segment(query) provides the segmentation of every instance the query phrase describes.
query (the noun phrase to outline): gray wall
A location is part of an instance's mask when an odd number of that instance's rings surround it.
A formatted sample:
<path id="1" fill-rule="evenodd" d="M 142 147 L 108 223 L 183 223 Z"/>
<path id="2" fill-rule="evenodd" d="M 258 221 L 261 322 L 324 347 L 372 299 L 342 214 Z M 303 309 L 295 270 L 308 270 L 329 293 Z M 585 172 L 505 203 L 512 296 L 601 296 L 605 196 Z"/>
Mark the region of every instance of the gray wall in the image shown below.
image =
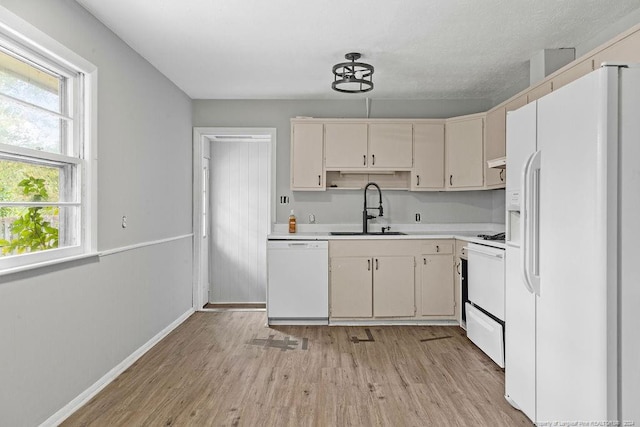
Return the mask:
<path id="1" fill-rule="evenodd" d="M 308 223 L 308 214 L 314 214 L 318 223 L 331 224 L 360 224 L 363 199 L 361 191 L 331 190 L 324 192 L 291 192 L 289 188 L 290 118 L 298 116 L 308 116 L 320 118 L 366 118 L 365 98 L 351 101 L 308 100 L 193 100 L 193 126 L 242 127 L 275 127 L 277 131 L 276 203 L 282 195 L 290 196 L 291 203 L 287 205 L 277 205 L 277 224 L 286 222 L 290 210 L 294 209 L 300 223 Z M 404 191 L 384 191 L 385 220 L 380 223 L 414 223 L 414 213 L 421 213 L 423 223 L 463 223 L 504 221 L 504 202 L 496 202 L 495 191 L 417 193 Z M 486 100 L 372 100 L 370 104 L 370 118 L 443 118 L 485 111 L 490 107 Z"/>
<path id="2" fill-rule="evenodd" d="M 37 425 L 56 412 L 191 308 L 191 238 L 180 240 L 93 259 L 0 277 L 0 425 L 17 426 Z M 191 233 L 191 101 L 187 96 L 73 0 L 0 0 L 0 4 L 98 66 L 98 250 L 112 249 Z M 120 225 L 122 215 L 128 215 L 128 229 L 122 229 Z"/>

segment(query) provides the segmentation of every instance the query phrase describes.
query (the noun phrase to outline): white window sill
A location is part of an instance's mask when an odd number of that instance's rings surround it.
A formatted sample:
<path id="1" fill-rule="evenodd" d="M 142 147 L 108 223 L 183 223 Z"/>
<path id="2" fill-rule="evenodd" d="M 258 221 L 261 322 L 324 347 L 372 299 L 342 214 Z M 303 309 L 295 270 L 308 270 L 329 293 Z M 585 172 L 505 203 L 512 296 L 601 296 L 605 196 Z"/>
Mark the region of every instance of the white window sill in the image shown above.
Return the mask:
<path id="1" fill-rule="evenodd" d="M 92 253 L 87 253 L 60 258 L 55 259 L 21 266 L 0 270 L 0 277 L 17 273 L 27 271 L 38 269 L 44 267 L 55 265 L 62 264 L 73 261 L 80 260 L 88 258 L 97 257 L 100 255 L 98 252 L 90 252 Z"/>

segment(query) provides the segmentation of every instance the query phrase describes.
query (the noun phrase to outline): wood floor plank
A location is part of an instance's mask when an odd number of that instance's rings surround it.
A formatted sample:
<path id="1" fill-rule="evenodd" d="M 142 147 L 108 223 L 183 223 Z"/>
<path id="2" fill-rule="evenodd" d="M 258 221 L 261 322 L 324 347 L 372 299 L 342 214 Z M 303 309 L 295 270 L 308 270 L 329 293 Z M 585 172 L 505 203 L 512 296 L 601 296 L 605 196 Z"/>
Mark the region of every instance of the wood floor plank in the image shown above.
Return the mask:
<path id="1" fill-rule="evenodd" d="M 229 312 L 197 312 L 152 349 L 83 407 L 65 421 L 64 426 L 423 426 L 532 426 L 522 413 L 512 408 L 504 399 L 504 372 L 466 338 L 462 329 L 451 326 L 390 326 L 350 327 L 296 326 L 267 327 L 265 312 Z M 369 341 L 367 330 L 374 340 Z"/>

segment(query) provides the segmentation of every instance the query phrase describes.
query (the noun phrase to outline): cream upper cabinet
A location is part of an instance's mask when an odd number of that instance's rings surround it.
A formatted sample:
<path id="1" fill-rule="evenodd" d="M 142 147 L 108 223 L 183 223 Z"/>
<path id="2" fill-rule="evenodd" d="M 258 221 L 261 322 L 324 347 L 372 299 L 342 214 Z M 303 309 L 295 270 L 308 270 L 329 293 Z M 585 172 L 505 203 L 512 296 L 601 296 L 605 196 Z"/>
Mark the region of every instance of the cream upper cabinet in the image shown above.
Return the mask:
<path id="1" fill-rule="evenodd" d="M 464 118 L 447 121 L 445 130 L 446 140 L 445 146 L 446 150 L 446 179 L 445 184 L 447 189 L 455 189 L 482 188 L 484 176 L 483 145 L 484 121 L 483 117 Z"/>
<path id="2" fill-rule="evenodd" d="M 412 123 L 370 123 L 369 126 L 368 164 L 369 168 L 394 169 L 394 170 L 407 169 L 411 168 L 413 164 Z"/>
<path id="3" fill-rule="evenodd" d="M 640 31 L 637 31 L 621 39 L 594 55 L 594 68 L 599 68 L 603 62 L 609 62 L 618 63 L 622 62 L 629 63 L 636 63 L 640 62 Z"/>
<path id="4" fill-rule="evenodd" d="M 552 78 L 552 82 L 553 90 L 556 90 L 577 79 L 593 71 L 594 67 L 593 68 L 594 63 L 593 58 L 589 58 L 576 64 L 575 65 Z"/>
<path id="5" fill-rule="evenodd" d="M 488 168 L 487 161 L 506 156 L 506 111 L 504 107 L 499 107 L 487 113 L 485 127 L 485 137 L 484 150 L 485 156 L 484 160 L 485 178 L 485 187 L 490 188 L 501 188 L 505 186 L 506 177 L 504 169 Z"/>
<path id="6" fill-rule="evenodd" d="M 372 317 L 372 310 L 373 296 L 372 292 L 373 262 L 370 257 L 336 257 L 331 259 L 330 292 L 330 316 L 336 318 L 368 318 Z"/>
<path id="7" fill-rule="evenodd" d="M 412 317 L 415 313 L 415 301 L 414 294 L 415 290 L 414 275 L 415 260 L 413 256 L 382 256 L 373 258 L 373 301 L 374 305 L 373 310 L 374 317 Z"/>
<path id="8" fill-rule="evenodd" d="M 506 103 L 504 107 L 506 112 L 513 111 L 527 104 L 527 94 L 524 94 L 520 96 L 511 100 L 507 103 Z"/>
<path id="9" fill-rule="evenodd" d="M 303 190 L 307 191 L 320 190 L 325 190 L 323 160 L 323 123 L 292 123 L 291 134 L 291 169 L 290 167 L 291 179 L 290 184 L 291 190 Z"/>
<path id="10" fill-rule="evenodd" d="M 531 89 L 527 93 L 528 102 L 531 102 L 540 98 L 552 92 L 553 88 L 553 85 L 551 81 L 546 81 L 541 84 Z"/>
<path id="11" fill-rule="evenodd" d="M 436 190 L 440 190 L 444 188 L 445 131 L 443 123 L 433 124 L 414 124 L 413 128 L 414 148 L 414 166 L 411 179 L 411 190 L 415 191 Z"/>
<path id="12" fill-rule="evenodd" d="M 325 167 L 336 169 L 342 168 L 347 169 L 367 168 L 368 164 L 368 127 L 367 123 L 325 123 Z"/>

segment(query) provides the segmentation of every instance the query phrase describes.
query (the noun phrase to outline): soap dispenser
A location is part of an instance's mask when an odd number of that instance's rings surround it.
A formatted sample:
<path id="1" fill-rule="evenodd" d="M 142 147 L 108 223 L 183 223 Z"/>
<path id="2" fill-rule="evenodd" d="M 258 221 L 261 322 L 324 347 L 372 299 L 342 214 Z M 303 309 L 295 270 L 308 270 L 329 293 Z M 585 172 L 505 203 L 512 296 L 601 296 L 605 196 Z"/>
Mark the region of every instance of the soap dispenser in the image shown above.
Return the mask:
<path id="1" fill-rule="evenodd" d="M 294 210 L 291 210 L 289 218 L 289 233 L 296 233 L 297 229 L 296 222 L 296 218 L 294 212 Z"/>

